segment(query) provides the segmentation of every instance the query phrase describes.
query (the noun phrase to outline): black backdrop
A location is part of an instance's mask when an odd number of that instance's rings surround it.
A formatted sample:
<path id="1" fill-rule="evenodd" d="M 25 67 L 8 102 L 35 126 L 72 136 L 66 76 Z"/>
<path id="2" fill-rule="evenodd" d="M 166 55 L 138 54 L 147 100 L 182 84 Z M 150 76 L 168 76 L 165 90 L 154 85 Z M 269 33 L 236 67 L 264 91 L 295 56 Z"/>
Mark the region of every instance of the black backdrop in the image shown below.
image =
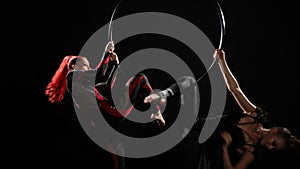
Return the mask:
<path id="1" fill-rule="evenodd" d="M 226 36 L 224 47 L 229 65 L 244 91 L 251 101 L 256 104 L 262 104 L 270 113 L 274 125 L 280 125 L 288 127 L 295 135 L 300 136 L 299 126 L 297 117 L 298 111 L 298 97 L 299 89 L 297 59 L 298 55 L 297 48 L 297 16 L 292 4 L 283 2 L 250 0 L 238 1 L 225 1 L 220 1 L 226 19 Z M 37 116 L 40 121 L 33 123 L 36 129 L 45 128 L 44 132 L 34 132 L 35 136 L 42 138 L 34 141 L 44 153 L 50 154 L 49 161 L 67 161 L 71 160 L 75 163 L 81 160 L 87 160 L 89 164 L 99 165 L 99 168 L 105 168 L 103 164 L 110 160 L 101 149 L 90 140 L 84 132 L 78 122 L 76 115 L 72 110 L 72 104 L 70 98 L 66 98 L 64 102 L 58 106 L 49 103 L 44 93 L 45 87 L 58 67 L 63 57 L 70 54 L 78 54 L 84 44 L 91 35 L 104 25 L 108 23 L 117 1 L 74 1 L 45 2 L 38 4 L 39 8 L 30 15 L 40 19 L 33 20 L 35 27 L 30 30 L 38 36 L 37 45 L 27 50 L 33 53 L 37 53 L 37 58 L 33 59 L 39 63 L 32 69 L 39 68 L 30 77 L 20 76 L 21 81 L 27 81 L 33 79 L 33 84 L 29 86 L 22 85 L 22 90 L 27 90 L 27 86 L 33 91 L 30 96 L 38 98 L 35 105 L 40 108 Z M 120 5 L 115 16 L 116 18 L 139 12 L 153 11 L 170 13 L 183 18 L 199 26 L 216 47 L 218 45 L 220 28 L 217 14 L 212 2 L 208 0 L 202 1 L 162 1 L 157 0 L 136 2 L 123 0 Z M 164 155 L 147 159 L 128 159 L 127 164 L 128 168 L 171 168 L 173 159 L 176 154 L 172 151 Z M 157 41 L 157 37 L 145 36 L 151 40 L 138 45 L 135 43 L 139 48 L 151 46 L 155 43 L 158 47 L 172 48 L 162 42 Z M 228 95 L 225 112 L 240 111 L 232 97 Z M 132 51 L 137 46 L 130 45 Z M 45 140 L 40 134 L 46 136 Z M 169 38 L 166 42 L 172 42 Z M 218 68 L 214 65 L 214 69 Z"/>

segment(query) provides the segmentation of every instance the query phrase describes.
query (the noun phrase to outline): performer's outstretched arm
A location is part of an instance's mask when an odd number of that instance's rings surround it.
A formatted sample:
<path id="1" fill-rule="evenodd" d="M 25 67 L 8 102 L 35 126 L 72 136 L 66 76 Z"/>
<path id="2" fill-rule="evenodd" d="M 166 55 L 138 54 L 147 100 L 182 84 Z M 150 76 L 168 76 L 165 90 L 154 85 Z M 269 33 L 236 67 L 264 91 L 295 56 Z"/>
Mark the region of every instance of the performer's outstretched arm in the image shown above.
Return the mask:
<path id="1" fill-rule="evenodd" d="M 215 57 L 218 61 L 218 64 L 220 69 L 222 73 L 228 89 L 232 94 L 239 105 L 244 112 L 251 112 L 255 111 L 256 107 L 254 104 L 252 104 L 244 94 L 239 85 L 238 82 L 230 70 L 226 61 L 225 56 L 225 52 L 222 50 L 217 49 L 214 54 L 214 59 Z"/>
<path id="2" fill-rule="evenodd" d="M 225 56 L 225 52 L 217 49 L 213 56 L 218 59 L 218 63 L 219 67 L 222 72 L 225 81 L 228 89 L 232 94 L 239 105 L 243 111 L 247 112 L 251 112 L 255 111 L 256 107 L 255 105 L 251 103 L 247 97 L 245 96 L 238 83 L 236 79 L 230 70 L 226 61 Z M 190 87 L 193 82 L 193 78 L 189 77 L 182 77 L 181 79 L 181 83 L 179 84 L 176 83 L 164 90 L 159 92 L 153 93 L 145 98 L 144 102 L 147 103 L 154 101 L 159 100 L 163 102 L 169 97 L 173 96 L 179 93 L 179 88 L 183 89 L 184 90 Z"/>
<path id="3" fill-rule="evenodd" d="M 100 62 L 96 68 L 97 72 L 96 79 L 96 86 L 100 87 L 103 86 L 111 86 L 111 82 L 112 84 L 115 80 L 118 73 L 117 69 L 119 64 L 119 60 L 117 55 L 114 51 L 114 45 L 113 41 L 110 41 L 106 46 L 104 53 Z"/>

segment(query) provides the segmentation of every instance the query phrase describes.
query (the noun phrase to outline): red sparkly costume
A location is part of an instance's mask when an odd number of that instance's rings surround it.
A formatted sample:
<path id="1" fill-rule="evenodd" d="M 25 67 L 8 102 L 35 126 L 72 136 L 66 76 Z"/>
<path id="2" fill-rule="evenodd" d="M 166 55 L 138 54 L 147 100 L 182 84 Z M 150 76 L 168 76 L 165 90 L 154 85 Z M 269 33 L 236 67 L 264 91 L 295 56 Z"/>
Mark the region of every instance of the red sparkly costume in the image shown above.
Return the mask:
<path id="1" fill-rule="evenodd" d="M 76 108 L 84 113 L 95 112 L 101 110 L 101 113 L 120 122 L 124 117 L 128 116 L 134 107 L 140 110 L 146 110 L 150 108 L 151 113 L 155 113 L 159 110 L 159 106 L 153 107 L 148 103 L 143 103 L 144 97 L 149 95 L 152 91 L 152 89 L 146 77 L 140 73 L 129 79 L 124 87 L 127 88 L 128 93 L 120 95 L 126 97 L 120 98 L 125 103 L 132 103 L 130 104 L 126 104 L 121 108 L 115 108 L 114 101 L 111 96 L 111 90 L 117 77 L 118 71 L 118 65 L 116 61 L 110 59 L 110 53 L 107 52 L 103 57 L 101 61 L 95 69 L 82 71 L 78 70 L 71 70 L 71 65 L 75 63 L 80 56 L 66 56 L 63 60 L 60 66 L 53 77 L 50 83 L 48 84 L 45 92 L 48 97 L 48 100 L 53 103 L 60 103 L 64 97 L 66 90 L 70 93 L 73 98 L 74 104 Z M 124 157 L 117 156 L 113 154 L 114 168 L 124 168 Z M 91 121 L 96 119 L 88 119 Z"/>

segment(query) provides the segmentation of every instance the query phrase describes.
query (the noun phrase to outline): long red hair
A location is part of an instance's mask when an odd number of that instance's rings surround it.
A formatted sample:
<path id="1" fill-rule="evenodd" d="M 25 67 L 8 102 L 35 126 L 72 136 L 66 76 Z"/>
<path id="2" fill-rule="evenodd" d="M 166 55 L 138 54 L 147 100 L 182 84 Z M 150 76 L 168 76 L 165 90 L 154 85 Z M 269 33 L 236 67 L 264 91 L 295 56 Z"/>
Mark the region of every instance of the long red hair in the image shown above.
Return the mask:
<path id="1" fill-rule="evenodd" d="M 56 72 L 55 73 L 48 85 L 47 85 L 45 93 L 48 97 L 48 100 L 53 103 L 60 103 L 64 97 L 64 96 L 66 89 L 66 78 L 67 74 L 70 70 L 71 69 L 71 65 L 70 65 L 73 61 L 73 60 L 78 58 L 78 56 L 68 55 L 70 56 L 65 56 Z"/>

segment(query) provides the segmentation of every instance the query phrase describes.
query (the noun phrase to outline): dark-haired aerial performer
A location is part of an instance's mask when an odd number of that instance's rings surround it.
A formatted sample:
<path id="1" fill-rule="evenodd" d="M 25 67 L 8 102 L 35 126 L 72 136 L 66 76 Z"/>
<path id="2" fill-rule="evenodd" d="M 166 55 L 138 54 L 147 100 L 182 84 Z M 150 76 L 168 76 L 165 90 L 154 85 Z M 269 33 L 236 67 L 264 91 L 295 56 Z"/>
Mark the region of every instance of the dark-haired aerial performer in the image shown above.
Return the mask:
<path id="1" fill-rule="evenodd" d="M 253 104 L 248 99 L 242 91 L 237 81 L 228 67 L 225 57 L 225 51 L 217 49 L 213 55 L 215 59 L 217 59 L 219 67 L 222 73 L 228 89 L 233 96 L 243 112 L 238 121 L 219 130 L 211 136 L 210 140 L 202 144 L 207 144 L 207 152 L 202 154 L 199 161 L 198 168 L 207 169 L 248 169 L 252 167 L 257 167 L 255 161 L 259 157 L 259 153 L 262 148 L 279 151 L 288 150 L 299 150 L 299 141 L 286 127 L 268 127 L 268 113 L 262 108 Z M 184 86 L 189 87 L 193 86 L 189 79 L 185 79 L 182 83 L 172 85 L 168 88 L 162 91 L 152 93 L 144 99 L 145 103 L 149 103 L 155 101 L 165 102 L 168 98 L 176 95 L 180 91 L 185 91 L 183 90 L 178 90 Z"/>

